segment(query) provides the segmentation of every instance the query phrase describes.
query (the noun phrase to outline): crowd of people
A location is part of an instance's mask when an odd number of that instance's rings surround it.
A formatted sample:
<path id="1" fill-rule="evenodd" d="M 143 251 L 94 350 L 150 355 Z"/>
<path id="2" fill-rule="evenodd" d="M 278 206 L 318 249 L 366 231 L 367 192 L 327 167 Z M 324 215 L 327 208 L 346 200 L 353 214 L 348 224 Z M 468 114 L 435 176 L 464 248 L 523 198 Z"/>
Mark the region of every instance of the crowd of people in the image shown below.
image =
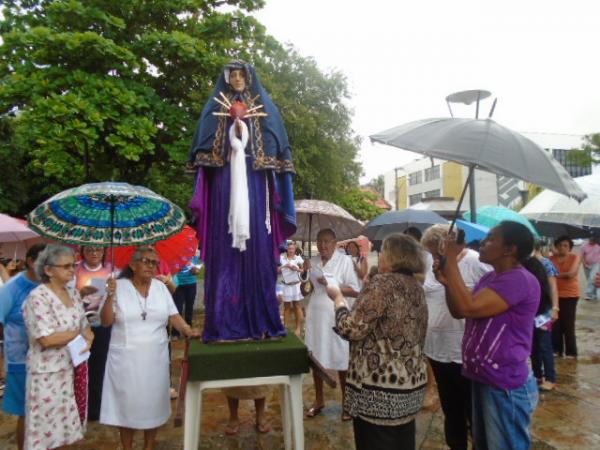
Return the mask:
<path id="1" fill-rule="evenodd" d="M 87 420 L 98 420 L 103 424 L 118 427 L 123 449 L 132 449 L 135 430 L 144 430 L 144 449 L 153 449 L 158 428 L 171 416 L 170 392 L 170 364 L 168 326 L 186 337 L 200 337 L 200 331 L 191 327 L 179 313 L 172 296 L 175 286 L 170 276 L 159 273 L 160 260 L 154 247 L 138 247 L 117 281 L 104 263 L 103 248 L 82 247 L 78 263 L 74 252 L 69 246 L 34 244 L 27 252 L 24 271 L 9 279 L 0 290 L 0 322 L 4 326 L 7 375 L 2 411 L 18 417 L 16 432 L 18 448 L 46 450 L 70 445 L 84 438 Z M 90 358 L 81 362 L 77 356 L 88 352 Z M 79 338 L 84 343 L 78 348 L 74 344 Z"/>
<path id="2" fill-rule="evenodd" d="M 553 390 L 557 383 L 554 357 L 576 358 L 575 316 L 579 293 L 579 266 L 586 268 L 586 300 L 598 300 L 600 245 L 592 238 L 577 256 L 573 251 L 573 241 L 566 236 L 557 238 L 550 258 L 543 255 L 543 247 L 522 224 L 502 222 L 480 243 L 479 252 L 465 246 L 448 225 L 433 225 L 421 233 L 417 228 L 383 241 L 377 265 L 371 268 L 358 242 L 352 241 L 340 249 L 334 229 L 321 229 L 317 237 L 318 256 L 307 259 L 294 241 L 288 241 L 280 256 L 278 289 L 285 325 L 302 339 L 326 370 L 337 371 L 342 395 L 341 421 L 353 420 L 356 449 L 415 448 L 415 418 L 424 403 L 428 389 L 437 389 L 444 417 L 445 440 L 450 449 L 485 448 L 529 449 L 531 442 L 529 428 L 540 390 Z M 174 279 L 162 269 L 155 247 L 139 247 L 117 280 L 112 277 L 102 248 L 82 247 L 78 253 L 65 246 L 36 244 L 29 248 L 22 269 L 5 275 L 0 290 L 0 321 L 4 329 L 6 380 L 2 411 L 18 417 L 16 433 L 18 449 L 57 448 L 83 439 L 88 419 L 118 428 L 123 449 L 132 449 L 135 430 L 143 430 L 145 449 L 154 448 L 158 428 L 170 418 L 170 328 L 187 337 L 200 337 L 200 331 L 192 327 L 192 311 L 199 260 L 195 260 Z M 266 433 L 272 429 L 265 419 L 266 389 L 224 389 L 230 413 L 226 434 L 237 434 L 239 399 L 255 399 L 257 432 Z M 325 409 L 324 384 L 318 372 L 313 374 L 315 397 L 305 416 L 310 419 Z M 68 348 L 77 337 L 83 340 L 83 352 L 90 350 L 90 358 L 76 366 Z M 310 285 L 310 296 L 305 300 L 304 285 Z"/>
<path id="3" fill-rule="evenodd" d="M 414 417 L 423 406 L 428 389 L 437 389 L 443 413 L 446 444 L 451 449 L 481 448 L 528 449 L 531 445 L 530 425 L 540 391 L 553 390 L 557 383 L 554 357 L 576 358 L 575 311 L 580 294 L 578 277 L 581 259 L 572 252 L 574 242 L 566 236 L 556 238 L 550 258 L 543 256 L 542 246 L 525 226 L 509 221 L 498 224 L 476 248 L 464 244 L 459 233 L 451 233 L 449 225 L 433 225 L 421 235 L 420 230 L 411 228 L 402 235 L 392 235 L 383 242 L 377 267 L 370 269 L 362 264 L 357 245 L 353 243 L 347 249 L 350 259 L 332 250 L 336 243 L 334 230 L 321 230 L 317 239 L 320 257 L 304 264 L 315 272 L 310 278 L 315 286 L 308 304 L 305 342 L 327 369 L 338 371 L 342 390 L 342 419 L 353 418 L 356 449 L 415 448 Z M 592 238 L 582 251 L 585 267 L 589 268 L 587 298 L 593 301 L 600 281 L 596 258 L 600 257 L 600 247 Z M 309 418 L 320 414 L 324 407 L 322 381 L 315 375 L 316 399 L 305 415 Z M 334 304 L 327 307 L 323 292 Z M 360 279 L 358 290 L 351 276 Z M 348 342 L 347 351 L 339 340 Z"/>

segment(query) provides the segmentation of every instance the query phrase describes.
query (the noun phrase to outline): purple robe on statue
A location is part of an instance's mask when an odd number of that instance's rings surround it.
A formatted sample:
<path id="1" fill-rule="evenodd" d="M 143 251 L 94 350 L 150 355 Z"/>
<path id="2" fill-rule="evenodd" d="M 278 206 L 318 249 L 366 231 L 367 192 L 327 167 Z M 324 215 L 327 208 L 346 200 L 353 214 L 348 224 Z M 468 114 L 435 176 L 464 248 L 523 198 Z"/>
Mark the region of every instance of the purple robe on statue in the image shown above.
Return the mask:
<path id="1" fill-rule="evenodd" d="M 202 258 L 206 266 L 204 291 L 205 295 L 205 316 L 204 341 L 229 340 L 282 336 L 286 334 L 280 318 L 276 290 L 278 243 L 284 240 L 280 231 L 278 216 L 274 209 L 272 179 L 269 183 L 269 205 L 271 221 L 271 234 L 269 234 L 265 222 L 266 216 L 266 179 L 271 174 L 267 171 L 252 171 L 250 158 L 246 156 L 250 203 L 250 222 L 251 238 L 247 242 L 247 249 L 242 252 L 232 246 L 232 236 L 228 231 L 229 198 L 230 194 L 230 166 L 200 169 L 193 205 L 201 209 L 199 229 L 201 233 L 202 249 Z"/>
<path id="2" fill-rule="evenodd" d="M 258 92 L 268 114 L 264 121 L 244 119 L 250 130 L 250 139 L 245 154 L 250 220 L 250 237 L 243 252 L 233 246 L 228 222 L 231 187 L 231 165 L 228 160 L 230 145 L 227 133 L 233 122 L 231 118 L 222 117 L 217 121 L 210 108 L 220 110 L 220 105 L 208 103 L 202 115 L 192 148 L 192 161 L 198 172 L 194 196 L 190 205 L 196 217 L 196 225 L 202 248 L 202 258 L 206 266 L 204 292 L 205 309 L 204 342 L 284 336 L 286 332 L 281 321 L 276 293 L 276 284 L 279 247 L 295 230 L 295 213 L 291 183 L 291 175 L 293 168 L 287 136 L 278 112 L 265 91 Z M 243 65 L 254 88 L 261 87 L 250 65 Z M 221 90 L 232 96 L 221 76 L 214 92 Z M 256 91 L 248 90 L 240 98 L 249 105 Z"/>

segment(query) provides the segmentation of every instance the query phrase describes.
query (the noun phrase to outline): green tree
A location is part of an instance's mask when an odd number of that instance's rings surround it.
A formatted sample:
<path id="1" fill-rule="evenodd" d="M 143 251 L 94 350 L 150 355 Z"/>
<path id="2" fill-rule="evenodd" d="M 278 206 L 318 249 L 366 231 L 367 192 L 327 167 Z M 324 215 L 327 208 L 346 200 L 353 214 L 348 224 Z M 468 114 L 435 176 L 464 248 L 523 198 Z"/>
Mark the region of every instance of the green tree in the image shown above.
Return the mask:
<path id="1" fill-rule="evenodd" d="M 356 218 L 363 221 L 369 221 L 381 214 L 385 212 L 385 210 L 376 206 L 375 203 L 378 199 L 377 195 L 373 193 L 354 188 L 346 191 L 340 196 L 339 205 L 346 209 L 349 212 Z"/>
<path id="2" fill-rule="evenodd" d="M 278 107 L 284 119 L 292 148 L 297 174 L 295 181 L 295 193 L 297 198 L 312 198 L 338 202 L 349 189 L 358 187 L 358 180 L 362 170 L 360 164 L 355 161 L 360 142 L 353 132 L 351 126 L 352 112 L 346 104 L 350 97 L 345 76 L 339 71 L 324 73 L 320 71 L 314 59 L 300 56 L 291 46 L 284 47 L 272 42 L 269 51 L 261 54 L 261 59 L 256 61 L 256 66 L 264 83 Z"/>
<path id="3" fill-rule="evenodd" d="M 379 175 L 368 182 L 367 185 L 368 186 L 374 189 L 383 197 L 384 195 L 385 188 L 384 177 L 383 175 Z"/>
<path id="4" fill-rule="evenodd" d="M 569 152 L 569 159 L 574 163 L 583 166 L 588 166 L 592 164 L 600 164 L 600 133 L 585 135 L 582 147 L 577 151 Z"/>
<path id="5" fill-rule="evenodd" d="M 2 156 L 17 154 L 22 159 L 21 179 L 28 180 L 23 204 L 17 206 L 4 204 L 10 211 L 24 213 L 42 199 L 67 187 L 87 182 L 112 179 L 147 185 L 185 206 L 191 194 L 192 179 L 183 179 L 182 168 L 186 160 L 195 122 L 217 75 L 225 62 L 233 57 L 248 57 L 254 43 L 263 41 L 264 28 L 246 13 L 263 6 L 263 0 L 230 0 L 226 1 L 192 0 L 121 2 L 103 0 L 27 1 L 5 1 L 4 19 L 0 24 L 3 42 L 0 48 L 0 118 L 3 131 Z M 225 3 L 230 6 L 227 13 L 218 7 Z"/>
<path id="6" fill-rule="evenodd" d="M 349 96 L 345 78 L 340 72 L 321 73 L 313 59 L 301 57 L 293 48 L 280 46 L 250 14 L 263 6 L 263 0 L 174 0 L 123 2 L 104 0 L 6 0 L 0 25 L 3 42 L 0 48 L 0 158 L 8 163 L 0 168 L 0 194 L 12 193 L 13 197 L 0 199 L 0 209 L 22 215 L 48 196 L 66 188 L 84 183 L 111 179 L 146 185 L 184 207 L 190 199 L 193 181 L 182 174 L 198 116 L 224 64 L 232 58 L 242 58 L 253 62 L 282 112 L 289 133 L 298 174 L 295 185 L 297 196 L 336 200 L 359 183 L 360 165 L 354 161 L 359 143 L 351 129 L 351 112 L 345 104 Z"/>

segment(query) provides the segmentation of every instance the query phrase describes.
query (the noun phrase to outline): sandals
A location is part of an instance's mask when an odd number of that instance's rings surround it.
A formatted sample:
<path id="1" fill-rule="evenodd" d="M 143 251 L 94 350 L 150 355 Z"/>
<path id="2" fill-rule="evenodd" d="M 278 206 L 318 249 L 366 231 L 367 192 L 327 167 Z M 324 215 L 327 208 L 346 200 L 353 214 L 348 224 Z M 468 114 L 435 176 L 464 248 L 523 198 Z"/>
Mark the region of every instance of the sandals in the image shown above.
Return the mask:
<path id="1" fill-rule="evenodd" d="M 346 411 L 343 411 L 341 417 L 341 419 L 343 422 L 350 421 L 354 418 L 353 417 L 349 415 Z"/>
<path id="2" fill-rule="evenodd" d="M 238 422 L 234 424 L 228 423 L 224 430 L 227 435 L 231 436 L 235 435 L 239 432 L 239 428 L 240 428 L 239 422 Z"/>
<path id="3" fill-rule="evenodd" d="M 265 423 L 256 423 L 255 426 L 256 431 L 262 434 L 263 434 L 267 433 L 271 431 L 271 427 L 269 424 Z"/>
<path id="4" fill-rule="evenodd" d="M 324 405 L 323 405 L 316 407 L 312 407 L 307 411 L 306 416 L 308 418 L 312 418 L 320 414 L 321 414 L 322 411 L 324 407 Z"/>

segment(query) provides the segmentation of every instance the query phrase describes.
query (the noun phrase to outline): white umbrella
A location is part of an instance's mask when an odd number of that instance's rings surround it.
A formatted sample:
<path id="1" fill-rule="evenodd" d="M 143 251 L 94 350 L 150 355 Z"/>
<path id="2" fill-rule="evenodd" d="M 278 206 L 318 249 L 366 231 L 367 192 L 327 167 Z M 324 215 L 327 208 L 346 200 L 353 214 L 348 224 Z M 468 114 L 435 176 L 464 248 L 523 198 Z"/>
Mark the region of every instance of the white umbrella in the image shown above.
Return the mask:
<path id="1" fill-rule="evenodd" d="M 568 197 L 549 190 L 544 190 L 530 201 L 526 206 L 519 211 L 520 214 L 535 222 L 544 235 L 544 226 L 553 236 L 563 231 L 571 235 L 577 232 L 578 226 L 582 235 L 587 234 L 580 228 L 600 228 L 600 175 L 590 175 L 574 179 L 580 188 L 587 193 L 588 197 L 580 203 Z M 556 233 L 551 231 L 553 223 Z M 538 226 L 538 222 L 544 225 Z"/>
<path id="2" fill-rule="evenodd" d="M 433 118 L 411 122 L 370 136 L 371 140 L 425 155 L 429 157 L 453 161 L 469 166 L 471 173 L 476 168 L 526 181 L 566 195 L 580 201 L 586 198 L 586 194 L 573 180 L 565 169 L 544 149 L 529 139 L 489 119 L 445 118 Z"/>

